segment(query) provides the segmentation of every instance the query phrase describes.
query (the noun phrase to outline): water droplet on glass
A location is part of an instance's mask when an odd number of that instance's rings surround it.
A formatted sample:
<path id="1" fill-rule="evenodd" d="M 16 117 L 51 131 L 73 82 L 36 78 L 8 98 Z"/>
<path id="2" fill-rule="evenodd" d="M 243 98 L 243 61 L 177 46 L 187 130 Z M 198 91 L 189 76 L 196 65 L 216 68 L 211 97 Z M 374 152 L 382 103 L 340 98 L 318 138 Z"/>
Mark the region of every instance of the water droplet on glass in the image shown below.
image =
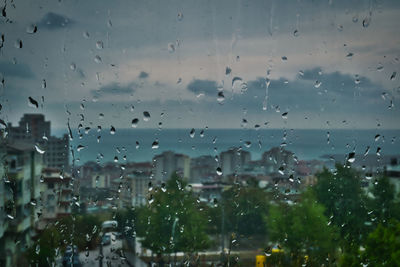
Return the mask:
<path id="1" fill-rule="evenodd" d="M 396 76 L 397 73 L 395 72 L 394 71 L 390 77 L 391 82 L 392 81 L 395 80 Z"/>
<path id="2" fill-rule="evenodd" d="M 32 107 L 38 108 L 39 106 L 38 102 L 34 99 L 32 97 L 28 97 L 29 102 L 28 103 L 29 106 Z"/>
<path id="3" fill-rule="evenodd" d="M 250 148 L 251 146 L 251 142 L 249 141 L 245 141 L 244 143 L 245 147 Z"/>
<path id="4" fill-rule="evenodd" d="M 247 83 L 243 82 L 241 85 L 241 93 L 243 93 L 247 91 L 248 89 Z"/>
<path id="5" fill-rule="evenodd" d="M 374 138 L 375 140 L 376 143 L 380 138 L 380 134 L 377 134 L 377 136 L 376 134 Z"/>
<path id="6" fill-rule="evenodd" d="M 314 86 L 315 88 L 319 88 L 321 86 L 322 82 L 321 82 L 317 80 L 316 79 Z"/>
<path id="7" fill-rule="evenodd" d="M 352 58 L 352 57 L 354 54 L 350 52 L 351 53 L 349 53 L 345 56 L 348 58 Z"/>
<path id="8" fill-rule="evenodd" d="M 364 156 L 365 158 L 368 154 L 370 150 L 370 146 L 369 145 L 366 149 L 366 151 L 364 152 Z"/>
<path id="9" fill-rule="evenodd" d="M 31 24 L 26 28 L 26 32 L 29 34 L 33 34 L 37 32 L 37 26 L 33 24 Z"/>
<path id="10" fill-rule="evenodd" d="M 287 61 L 288 58 L 285 56 L 283 56 L 281 57 L 282 61 Z"/>
<path id="11" fill-rule="evenodd" d="M 143 114 L 143 120 L 147 122 L 148 121 L 150 120 L 150 116 L 151 117 L 149 112 L 148 111 L 144 111 Z"/>
<path id="12" fill-rule="evenodd" d="M 380 62 L 378 68 L 377 66 L 377 71 L 378 71 L 380 72 L 384 70 L 384 67 Z"/>
<path id="13" fill-rule="evenodd" d="M 114 135 L 116 131 L 115 127 L 113 126 L 111 126 L 110 130 L 110 134 Z"/>
<path id="14" fill-rule="evenodd" d="M 161 187 L 162 192 L 166 192 L 167 191 L 166 186 L 166 185 L 167 184 L 163 183 L 162 182 Z"/>
<path id="15" fill-rule="evenodd" d="M 46 80 L 44 78 L 42 81 L 42 87 L 44 90 L 47 86 Z"/>
<path id="16" fill-rule="evenodd" d="M 137 127 L 139 120 L 138 118 L 134 118 L 132 121 L 132 127 L 135 128 Z"/>
<path id="17" fill-rule="evenodd" d="M 82 145 L 78 145 L 77 148 L 78 153 L 79 152 L 85 148 L 86 147 Z"/>
<path id="18" fill-rule="evenodd" d="M 378 147 L 376 153 L 376 154 L 379 158 L 381 155 L 381 147 Z"/>
<path id="19" fill-rule="evenodd" d="M 159 143 L 157 139 L 152 143 L 152 149 L 158 149 L 159 147 Z"/>
<path id="20" fill-rule="evenodd" d="M 217 100 L 219 103 L 223 103 L 225 99 L 225 97 L 222 91 L 220 92 L 218 92 Z"/>
<path id="21" fill-rule="evenodd" d="M 183 13 L 179 12 L 177 15 L 177 17 L 178 21 L 182 21 L 184 16 L 183 17 Z"/>
<path id="22" fill-rule="evenodd" d="M 234 77 L 232 80 L 232 88 L 236 87 L 236 84 L 241 84 L 242 82 L 242 78 L 240 77 Z"/>
<path id="23" fill-rule="evenodd" d="M 204 130 L 201 130 L 200 133 L 200 137 L 203 138 L 204 136 Z"/>
<path id="24" fill-rule="evenodd" d="M 14 47 L 19 49 L 23 47 L 23 45 L 22 40 L 18 39 L 17 39 L 14 44 Z"/>
<path id="25" fill-rule="evenodd" d="M 366 28 L 370 25 L 371 19 L 370 17 L 366 17 L 368 18 L 364 18 L 362 22 L 363 27 Z"/>
<path id="26" fill-rule="evenodd" d="M 95 62 L 99 64 L 102 63 L 102 60 L 100 56 L 98 55 L 96 55 L 94 59 Z"/>
<path id="27" fill-rule="evenodd" d="M 222 171 L 220 167 L 219 166 L 216 170 L 217 175 L 220 176 L 222 175 Z"/>
<path id="28" fill-rule="evenodd" d="M 282 117 L 283 119 L 287 119 L 288 115 L 288 112 L 284 112 L 282 115 Z"/>
<path id="29" fill-rule="evenodd" d="M 168 43 L 168 50 L 171 54 L 172 53 L 175 51 L 175 45 L 172 43 Z"/>
<path id="30" fill-rule="evenodd" d="M 352 19 L 353 23 L 357 23 L 358 21 L 358 16 L 353 16 Z"/>
<path id="31" fill-rule="evenodd" d="M 196 129 L 192 128 L 189 134 L 191 138 L 194 138 L 195 134 L 195 130 Z"/>
<path id="32" fill-rule="evenodd" d="M 295 37 L 299 36 L 299 33 L 297 29 L 295 30 L 294 30 L 293 34 Z"/>
<path id="33" fill-rule="evenodd" d="M 90 35 L 88 31 L 84 31 L 86 32 L 83 32 L 83 37 L 87 39 L 91 38 L 90 37 Z"/>
<path id="34" fill-rule="evenodd" d="M 44 154 L 45 152 L 45 150 L 40 147 L 39 144 L 35 144 L 35 146 L 34 146 L 36 150 L 39 154 Z"/>
<path id="35" fill-rule="evenodd" d="M 77 70 L 76 69 L 76 64 L 75 63 L 71 63 L 70 65 L 70 69 L 73 71 Z"/>
<path id="36" fill-rule="evenodd" d="M 101 48 L 102 50 L 104 46 L 102 41 L 97 41 L 96 44 L 96 48 L 100 50 Z"/>
<path id="37" fill-rule="evenodd" d="M 355 154 L 356 153 L 352 152 L 348 154 L 348 156 L 347 160 L 349 163 L 353 163 L 355 160 Z"/>

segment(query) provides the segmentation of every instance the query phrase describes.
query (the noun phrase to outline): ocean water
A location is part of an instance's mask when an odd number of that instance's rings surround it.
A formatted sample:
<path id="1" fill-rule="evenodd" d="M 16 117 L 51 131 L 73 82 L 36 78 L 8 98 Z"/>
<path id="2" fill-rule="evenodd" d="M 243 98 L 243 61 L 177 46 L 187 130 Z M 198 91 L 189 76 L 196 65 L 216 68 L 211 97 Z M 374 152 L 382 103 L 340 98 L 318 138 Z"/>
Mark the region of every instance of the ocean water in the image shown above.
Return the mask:
<path id="1" fill-rule="evenodd" d="M 232 147 L 241 147 L 245 150 L 251 152 L 252 160 L 260 159 L 263 152 L 267 151 L 273 147 L 282 146 L 296 154 L 299 160 L 321 159 L 322 155 L 341 154 L 345 155 L 354 151 L 359 155 L 363 155 L 369 146 L 369 154 L 375 154 L 379 147 L 381 156 L 400 154 L 400 130 L 298 130 L 264 129 L 260 130 L 248 129 L 204 129 L 204 135 L 200 135 L 201 129 L 196 129 L 193 139 L 190 135 L 191 129 L 118 129 L 112 135 L 108 129 L 98 132 L 92 129 L 88 134 L 83 133 L 81 139 L 75 131 L 71 144 L 74 151 L 75 165 L 81 165 L 88 161 L 98 161 L 102 163 L 113 161 L 116 156 L 119 162 L 136 162 L 151 161 L 154 156 L 168 150 L 194 157 L 205 155 L 216 155 Z M 151 148 L 154 141 L 158 142 L 158 148 Z M 77 146 L 84 146 L 78 151 Z M 100 138 L 98 143 L 98 135 Z"/>

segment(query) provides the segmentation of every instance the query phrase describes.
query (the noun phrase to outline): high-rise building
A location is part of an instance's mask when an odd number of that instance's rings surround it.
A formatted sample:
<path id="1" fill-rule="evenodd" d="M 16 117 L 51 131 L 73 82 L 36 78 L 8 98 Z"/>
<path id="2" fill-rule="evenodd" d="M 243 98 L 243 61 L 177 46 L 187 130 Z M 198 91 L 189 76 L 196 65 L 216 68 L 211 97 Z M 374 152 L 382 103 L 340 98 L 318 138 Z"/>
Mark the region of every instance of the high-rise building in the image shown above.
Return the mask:
<path id="1" fill-rule="evenodd" d="M 71 213 L 71 204 L 73 192 L 73 187 L 71 181 L 71 177 L 66 172 L 62 173 L 61 170 L 54 168 L 45 168 L 42 172 L 41 195 L 41 205 L 42 209 L 38 228 L 41 230 L 45 228 L 47 224 L 55 222 L 58 219 L 62 217 L 67 216 Z"/>
<path id="2" fill-rule="evenodd" d="M 171 151 L 166 151 L 161 154 L 154 157 L 153 160 L 154 170 L 153 172 L 155 180 L 160 181 L 165 181 L 169 179 L 171 175 L 175 172 L 183 178 L 188 180 L 190 176 L 190 158 L 186 155 L 181 154 L 177 154 Z"/>
<path id="3" fill-rule="evenodd" d="M 67 134 L 64 134 L 63 137 L 59 138 L 52 136 L 48 138 L 47 142 L 44 142 L 45 147 L 44 148 L 46 152 L 44 154 L 44 164 L 49 167 L 53 168 L 57 168 L 63 170 L 67 170 L 69 165 L 69 138 Z"/>
<path id="4" fill-rule="evenodd" d="M 204 155 L 206 156 L 202 156 L 195 158 L 191 159 L 191 163 L 190 178 L 189 182 L 192 183 L 198 183 L 208 181 L 213 181 L 215 177 L 216 175 L 217 177 L 216 170 L 218 166 L 218 165 L 214 157 L 213 157 L 209 155 Z"/>
<path id="5" fill-rule="evenodd" d="M 272 148 L 268 151 L 264 152 L 262 156 L 262 161 L 265 167 L 265 170 L 267 174 L 275 173 L 279 172 L 283 172 L 287 173 L 293 171 L 293 170 L 295 166 L 295 156 L 293 152 L 284 149 L 279 147 L 275 147 L 273 148 Z"/>
<path id="6" fill-rule="evenodd" d="M 232 148 L 227 151 L 221 152 L 220 156 L 221 168 L 224 177 L 237 173 L 249 162 L 251 161 L 251 156 L 250 152 L 241 150 L 242 149 L 236 148 Z"/>
<path id="7" fill-rule="evenodd" d="M 120 206 L 127 207 L 133 207 L 138 206 L 145 205 L 147 202 L 149 191 L 149 186 L 151 173 L 147 172 L 134 172 L 125 176 L 124 179 L 120 194 Z"/>
<path id="8" fill-rule="evenodd" d="M 13 139 L 22 140 L 32 140 L 36 142 L 44 137 L 50 137 L 50 121 L 45 121 L 45 118 L 43 114 L 24 114 L 20 120 L 18 126 L 14 127 L 9 123 L 8 125 L 9 131 L 9 138 Z"/>
<path id="9" fill-rule="evenodd" d="M 8 139 L 11 140 L 21 141 L 33 144 L 37 144 L 44 152 L 43 158 L 45 166 L 49 167 L 58 168 L 64 170 L 68 170 L 69 166 L 69 138 L 67 134 L 60 138 L 51 135 L 51 125 L 50 121 L 45 121 L 45 118 L 43 114 L 24 114 L 20 121 L 18 126 L 12 126 L 10 122 L 8 125 Z"/>

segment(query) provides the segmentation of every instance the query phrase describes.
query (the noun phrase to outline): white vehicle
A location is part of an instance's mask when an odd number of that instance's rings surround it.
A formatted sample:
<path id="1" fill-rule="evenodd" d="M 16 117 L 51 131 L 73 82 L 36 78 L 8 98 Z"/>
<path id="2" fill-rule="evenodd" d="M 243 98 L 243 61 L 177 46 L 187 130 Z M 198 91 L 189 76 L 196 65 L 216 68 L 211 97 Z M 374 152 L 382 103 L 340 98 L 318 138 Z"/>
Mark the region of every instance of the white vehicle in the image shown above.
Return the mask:
<path id="1" fill-rule="evenodd" d="M 109 220 L 111 221 L 104 221 L 102 224 L 102 232 L 104 233 L 111 232 L 115 232 L 118 226 L 118 222 L 114 220 Z"/>

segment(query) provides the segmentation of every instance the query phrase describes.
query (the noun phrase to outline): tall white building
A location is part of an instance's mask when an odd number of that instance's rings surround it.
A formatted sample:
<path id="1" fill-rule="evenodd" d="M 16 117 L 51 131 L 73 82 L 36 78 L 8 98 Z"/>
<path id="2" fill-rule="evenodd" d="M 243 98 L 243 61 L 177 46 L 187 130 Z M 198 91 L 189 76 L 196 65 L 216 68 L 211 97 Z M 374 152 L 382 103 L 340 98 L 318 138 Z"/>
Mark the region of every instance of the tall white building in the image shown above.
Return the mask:
<path id="1" fill-rule="evenodd" d="M 151 179 L 150 178 L 151 174 L 148 172 L 134 172 L 125 176 L 124 179 L 123 185 L 121 189 L 120 199 L 122 203 L 121 203 L 123 207 L 133 207 L 145 205 L 147 203 L 149 191 L 150 183 Z"/>
<path id="2" fill-rule="evenodd" d="M 178 173 L 181 177 L 185 179 L 189 179 L 190 175 L 190 157 L 186 155 L 180 154 L 176 154 L 171 151 L 166 151 L 159 155 L 158 155 L 153 158 L 153 166 L 154 170 L 153 171 L 155 180 L 160 181 L 165 181 L 169 179 L 174 172 Z"/>
<path id="3" fill-rule="evenodd" d="M 251 161 L 251 156 L 250 152 L 241 150 L 242 149 L 236 148 L 232 148 L 227 151 L 221 152 L 220 157 L 221 166 L 222 174 L 225 177 L 240 172 L 247 163 Z"/>

